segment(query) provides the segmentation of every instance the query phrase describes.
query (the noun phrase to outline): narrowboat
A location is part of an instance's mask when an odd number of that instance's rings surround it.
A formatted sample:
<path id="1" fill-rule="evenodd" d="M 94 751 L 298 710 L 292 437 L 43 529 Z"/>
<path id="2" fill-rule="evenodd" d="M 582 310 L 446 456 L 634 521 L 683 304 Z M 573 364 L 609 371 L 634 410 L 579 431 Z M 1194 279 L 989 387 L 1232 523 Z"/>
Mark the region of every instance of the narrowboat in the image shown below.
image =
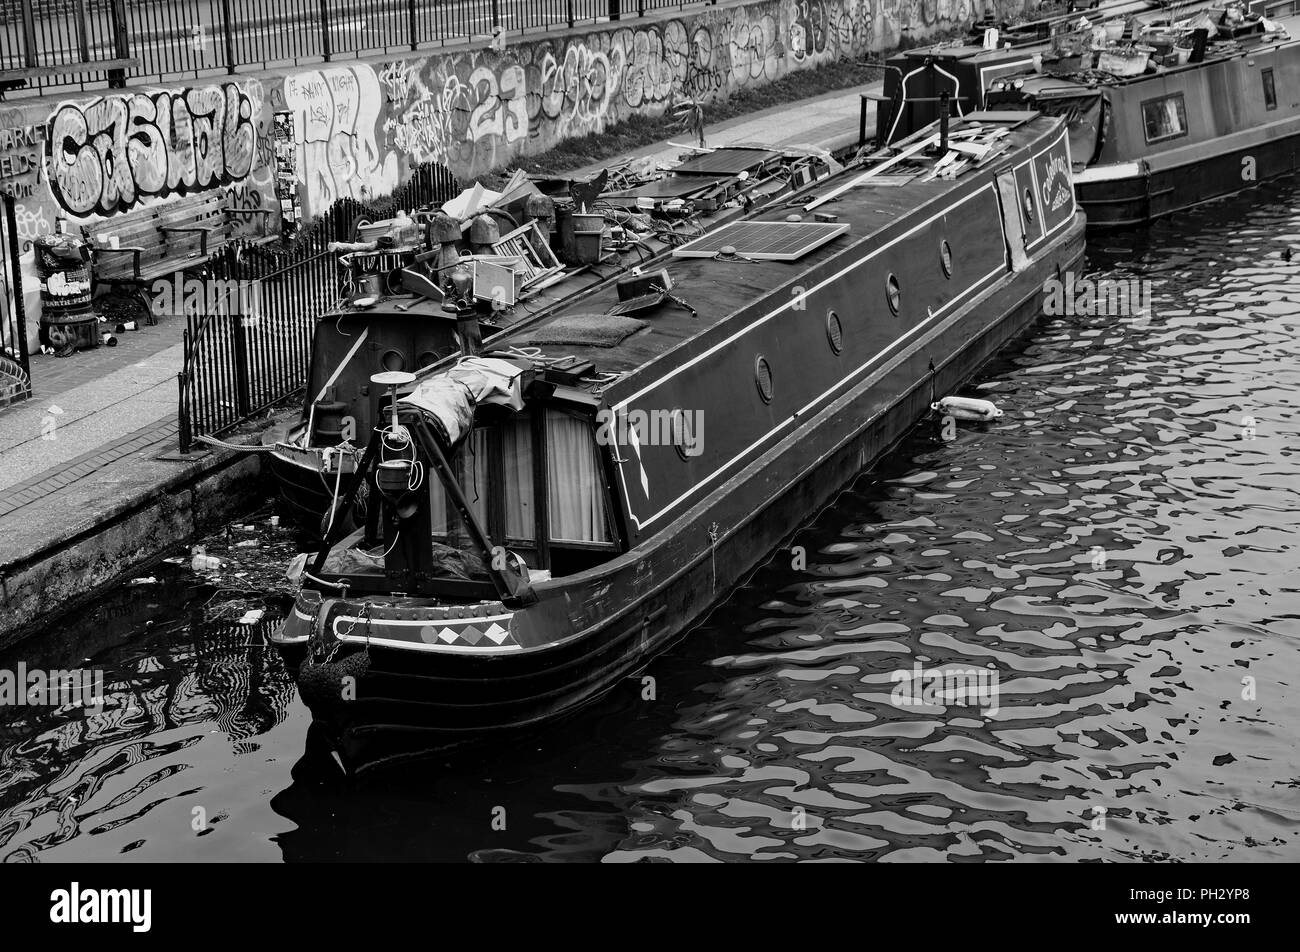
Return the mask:
<path id="1" fill-rule="evenodd" d="M 1300 124 L 1300 40 L 1290 38 L 1300 22 L 1290 15 L 1273 20 L 1240 4 L 1195 4 L 1098 22 L 1056 24 L 1051 40 L 1034 46 L 930 48 L 912 50 L 893 61 L 886 88 L 890 103 L 884 121 L 885 137 L 908 134 L 916 123 L 929 121 L 940 108 L 1005 110 L 1027 109 L 1068 118 L 1076 195 L 1092 227 L 1135 226 L 1295 172 Z"/>
<path id="2" fill-rule="evenodd" d="M 573 711 L 639 670 L 682 635 L 817 510 L 1037 317 L 1044 282 L 1078 265 L 1085 227 L 1070 184 L 1067 130 L 1059 117 L 974 112 L 855 159 L 846 168 L 654 257 L 618 281 L 438 364 L 422 376 L 376 374 L 372 385 L 392 395 L 381 404 L 378 434 L 343 487 L 343 515 L 366 483 L 372 502 L 359 529 L 332 529 L 319 551 L 299 556 L 289 574 L 302 582 L 294 606 L 273 640 L 294 674 L 317 730 L 352 772 L 515 731 Z"/>
<path id="3" fill-rule="evenodd" d="M 370 377 L 377 372 L 423 372 L 463 346 L 454 311 L 446 299 L 457 271 L 473 283 L 473 294 L 492 307 L 478 322 L 478 332 L 489 339 L 521 323 L 541 320 L 557 307 L 591 293 L 671 245 L 786 195 L 799 184 L 815 181 L 840 166 L 833 158 L 797 149 L 773 150 L 758 145 L 692 150 L 673 167 L 577 183 L 551 179 L 528 180 L 521 172 L 497 194 L 468 189 L 459 204 L 424 210 L 409 219 L 416 227 L 414 241 L 398 223 L 367 223 L 371 240 L 336 245 L 352 292 L 315 324 L 303 410 L 297 420 L 267 429 L 261 440 L 284 512 L 307 537 L 319 536 L 332 517 L 344 479 L 351 475 L 376 426 L 382 389 L 372 388 Z M 365 513 L 364 491 L 352 517 Z"/>

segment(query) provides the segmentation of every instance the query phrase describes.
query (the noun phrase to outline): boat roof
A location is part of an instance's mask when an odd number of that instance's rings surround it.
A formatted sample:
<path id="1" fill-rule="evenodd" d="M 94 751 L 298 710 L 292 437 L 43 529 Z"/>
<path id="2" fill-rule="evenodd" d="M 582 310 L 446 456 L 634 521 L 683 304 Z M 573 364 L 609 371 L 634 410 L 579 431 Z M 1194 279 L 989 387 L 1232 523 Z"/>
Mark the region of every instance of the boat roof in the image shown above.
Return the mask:
<path id="1" fill-rule="evenodd" d="M 1117 76 L 1090 70 L 1056 77 L 1031 67 L 1030 54 L 1047 50 L 1052 42 L 1047 37 L 1033 43 L 990 50 L 960 42 L 949 41 L 910 49 L 901 55 L 920 64 L 929 58 L 970 63 L 976 66 L 986 66 L 1016 60 L 1026 63 L 1025 77 L 1026 85 L 1030 75 L 1050 77 L 1053 94 L 1062 83 L 1071 82 L 1082 89 L 1133 85 L 1157 77 L 1204 68 L 1208 64 L 1225 61 L 1239 56 L 1258 53 L 1265 44 L 1277 50 L 1300 42 L 1300 15 L 1266 18 L 1283 29 L 1279 32 L 1247 34 L 1233 39 L 1211 37 L 1202 62 L 1171 66 L 1156 64 L 1148 72 L 1130 77 Z M 1182 21 L 1195 15 L 1223 9 L 1223 0 L 1209 0 L 1203 3 L 1184 4 L 1176 8 L 1176 17 Z M 1168 8 L 1158 6 L 1147 11 L 1149 17 L 1168 16 Z M 1114 17 L 1122 7 L 1102 10 L 1107 19 Z M 1004 80 L 1022 78 L 1003 73 L 998 78 Z M 1097 14 L 1096 9 L 1072 15 L 1077 20 L 1081 14 Z"/>
<path id="2" fill-rule="evenodd" d="M 1012 48 L 1032 45 L 1037 41 L 1033 39 L 1017 39 L 1037 33 L 1047 34 L 1052 26 L 1067 22 L 1077 22 L 1081 17 L 1096 22 L 1123 17 L 1145 18 L 1155 16 L 1167 16 L 1171 8 L 1170 0 L 1106 0 L 1093 7 L 1069 10 L 1066 3 L 1056 3 L 1054 12 L 1044 11 L 1045 15 L 1006 22 L 1000 40 L 1011 42 Z M 1185 0 L 1175 6 L 1180 11 L 1210 7 L 1224 0 Z M 971 34 L 978 37 L 983 29 L 995 22 L 996 18 L 990 18 L 972 23 Z"/>
<path id="3" fill-rule="evenodd" d="M 702 152 L 687 148 L 677 165 L 659 168 L 641 189 L 629 191 L 663 199 L 696 197 L 722 186 L 739 186 L 743 181 L 736 169 L 770 168 L 781 162 L 824 156 L 818 150 L 800 147 L 775 148 L 755 143 L 744 143 Z M 643 245 L 613 252 L 595 266 L 568 267 L 549 282 L 530 291 L 515 305 L 528 316 L 567 300 L 580 299 L 587 291 L 606 282 L 611 274 L 630 271 L 637 264 L 666 249 L 675 238 L 647 239 Z M 374 303 L 359 307 L 351 300 L 345 300 L 322 316 L 321 321 L 334 321 L 349 315 L 420 320 L 438 319 L 455 322 L 455 316 L 446 311 L 442 303 L 412 292 L 382 293 Z M 725 204 L 709 211 L 695 207 L 694 215 L 702 228 L 712 228 L 743 215 L 743 208 Z M 771 195 L 777 195 L 788 186 L 780 176 L 764 181 L 757 180 L 749 194 L 758 205 Z M 726 175 L 687 174 L 694 166 L 711 161 L 716 165 L 727 159 Z M 620 191 L 601 193 L 600 202 L 618 214 Z M 678 230 L 685 235 L 685 224 L 674 225 L 671 221 L 660 222 L 664 235 Z M 484 335 L 497 329 L 489 322 L 485 322 Z M 636 211 L 634 197 L 626 211 Z"/>
<path id="4" fill-rule="evenodd" d="M 621 322 L 600 321 L 619 301 L 616 287 L 603 286 L 581 302 L 559 308 L 536 323 L 525 322 L 493 340 L 487 350 L 497 356 L 509 351 L 542 364 L 571 357 L 594 364 L 595 376 L 580 382 L 576 388 L 612 403 L 633 386 L 631 378 L 762 298 L 807 273 L 849 246 L 878 234 L 903 217 L 961 187 L 964 180 L 929 177 L 925 171 L 936 159 L 915 154 L 920 170 L 898 163 L 873 183 L 855 186 L 808 214 L 804 207 L 917 143 L 934 136 L 937 126 L 932 124 L 878 154 L 876 161 L 853 166 L 811 185 L 782 202 L 746 216 L 746 221 L 784 223 L 789 215 L 815 225 L 818 213 L 834 215 L 834 225 L 848 225 L 847 232 L 793 260 L 757 260 L 739 255 L 711 257 L 669 257 L 647 265 L 646 272 L 662 268 L 670 272 L 673 296 L 695 309 L 695 314 L 670 300 L 639 316 L 641 325 L 614 346 L 602 345 L 598 338 Z M 950 131 L 954 137 L 992 135 L 1007 143 L 1000 160 L 990 156 L 990 168 L 1056 129 L 1061 121 L 1032 111 L 1008 113 L 975 113 L 952 121 Z M 565 329 L 587 317 L 592 339 L 582 342 L 582 333 L 554 334 L 555 326 Z"/>
<path id="5" fill-rule="evenodd" d="M 1216 41 L 1212 39 L 1201 62 L 1174 66 L 1157 65 L 1154 71 L 1131 77 L 1115 77 L 1100 84 L 1094 81 L 1087 85 L 1129 86 L 1157 76 L 1165 76 L 1202 69 L 1209 64 L 1226 61 L 1238 57 L 1258 54 L 1265 45 L 1273 49 L 1290 48 L 1300 43 L 1300 16 L 1287 16 L 1269 20 L 1282 27 L 1282 32 L 1253 34 L 1233 40 L 1221 39 Z"/>

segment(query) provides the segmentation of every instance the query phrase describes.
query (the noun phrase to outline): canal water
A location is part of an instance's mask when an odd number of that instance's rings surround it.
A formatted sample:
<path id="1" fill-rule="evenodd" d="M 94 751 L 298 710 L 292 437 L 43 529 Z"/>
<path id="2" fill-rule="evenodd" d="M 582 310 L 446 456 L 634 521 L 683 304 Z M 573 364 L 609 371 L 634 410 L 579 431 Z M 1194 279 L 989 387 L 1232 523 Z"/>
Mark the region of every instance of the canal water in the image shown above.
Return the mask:
<path id="1" fill-rule="evenodd" d="M 286 606 L 274 578 L 295 545 L 261 517 L 207 543 L 224 562 L 216 578 L 168 563 L 0 663 L 102 669 L 108 698 L 101 713 L 21 707 L 0 714 L 0 856 L 7 860 L 451 860 L 455 861 L 942 860 L 1300 860 L 1300 413 L 1300 190 L 1286 185 L 1206 208 L 1142 233 L 1093 237 L 1087 267 L 1092 278 L 1151 281 L 1151 308 L 1134 314 L 1050 316 L 981 376 L 977 391 L 1005 409 L 1000 422 L 959 428 L 952 441 L 930 420 L 797 536 L 798 552 L 781 552 L 680 645 L 595 706 L 519 741 L 345 785 L 307 735 L 308 715 L 264 637 Z M 996 689 L 977 707 L 950 695 L 912 706 L 896 703 L 894 673 L 919 669 L 988 671 Z"/>

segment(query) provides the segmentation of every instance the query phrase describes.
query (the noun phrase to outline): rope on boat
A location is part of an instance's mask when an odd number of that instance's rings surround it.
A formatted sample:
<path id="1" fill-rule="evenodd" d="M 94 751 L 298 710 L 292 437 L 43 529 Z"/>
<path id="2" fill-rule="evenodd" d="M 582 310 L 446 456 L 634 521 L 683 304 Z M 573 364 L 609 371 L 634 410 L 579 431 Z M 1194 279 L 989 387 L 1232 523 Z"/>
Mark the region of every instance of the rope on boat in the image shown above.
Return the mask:
<path id="1" fill-rule="evenodd" d="M 337 590 L 346 593 L 349 587 L 345 584 L 330 582 L 316 577 L 309 572 L 303 570 L 303 578 L 310 580 L 315 584 Z"/>
<path id="2" fill-rule="evenodd" d="M 200 435 L 195 438 L 198 442 L 206 443 L 216 448 L 245 453 L 267 453 L 274 452 L 276 448 L 274 445 L 253 445 L 229 443 L 206 435 Z"/>

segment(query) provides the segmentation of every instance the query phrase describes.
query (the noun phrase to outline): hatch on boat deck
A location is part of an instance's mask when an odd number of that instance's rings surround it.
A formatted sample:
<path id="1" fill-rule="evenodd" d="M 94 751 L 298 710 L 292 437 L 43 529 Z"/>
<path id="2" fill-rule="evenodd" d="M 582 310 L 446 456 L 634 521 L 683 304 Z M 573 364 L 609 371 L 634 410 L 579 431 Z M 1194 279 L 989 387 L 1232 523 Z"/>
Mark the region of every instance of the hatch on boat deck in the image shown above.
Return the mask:
<path id="1" fill-rule="evenodd" d="M 745 172 L 755 172 L 767 164 L 779 160 L 781 153 L 769 150 L 738 147 L 727 147 L 700 155 L 681 163 L 674 171 L 679 175 L 712 175 L 728 177 Z"/>
<path id="2" fill-rule="evenodd" d="M 1035 111 L 1029 110 L 1008 111 L 978 110 L 966 114 L 961 119 L 964 123 L 981 122 L 1000 123 L 1009 128 L 1015 128 L 1026 123 L 1039 114 Z"/>
<path id="3" fill-rule="evenodd" d="M 710 234 L 674 249 L 674 257 L 700 257 L 707 258 L 731 254 L 757 260 L 795 261 L 847 232 L 851 226 L 847 223 L 744 221 L 727 225 Z"/>

